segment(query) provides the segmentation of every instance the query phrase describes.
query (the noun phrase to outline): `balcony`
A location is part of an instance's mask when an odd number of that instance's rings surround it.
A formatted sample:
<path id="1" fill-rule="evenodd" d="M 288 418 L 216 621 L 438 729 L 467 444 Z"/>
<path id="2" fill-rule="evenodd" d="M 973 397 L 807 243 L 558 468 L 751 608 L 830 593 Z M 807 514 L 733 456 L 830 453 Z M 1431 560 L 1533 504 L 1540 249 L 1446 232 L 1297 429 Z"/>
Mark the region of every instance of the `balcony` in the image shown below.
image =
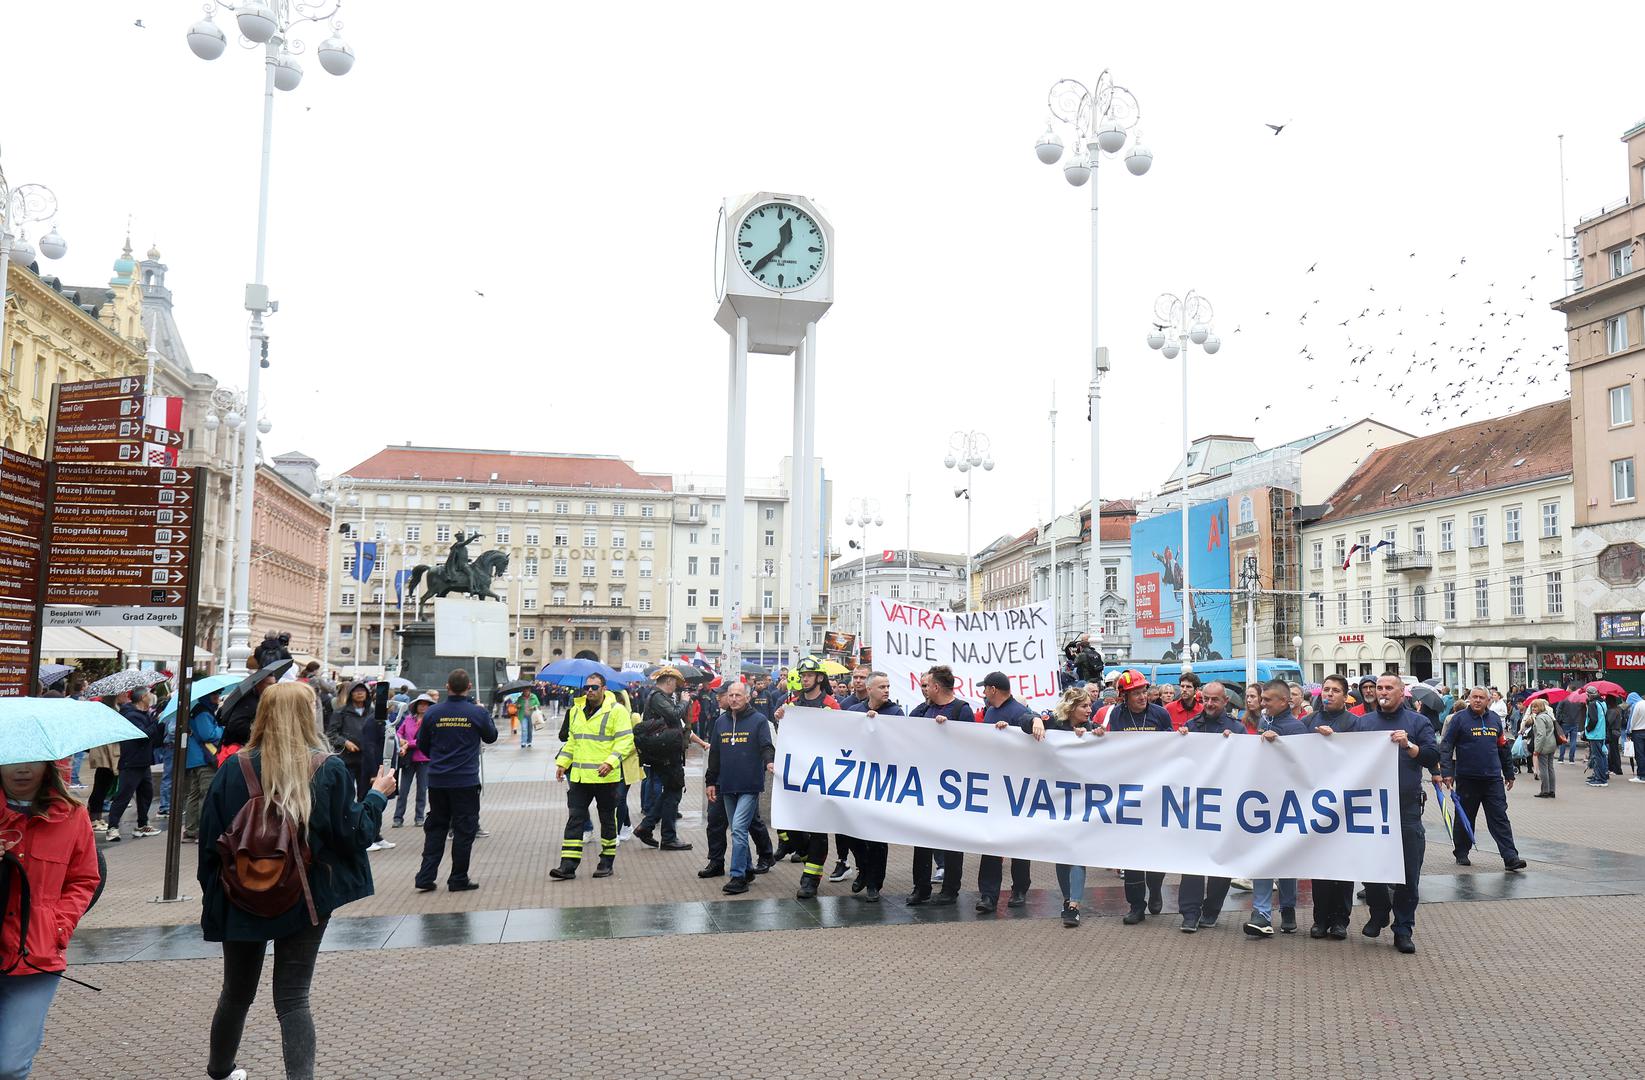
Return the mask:
<path id="1" fill-rule="evenodd" d="M 1388 555 L 1383 560 L 1385 572 L 1426 572 L 1433 570 L 1434 560 L 1432 553 L 1425 551 L 1413 551 Z"/>
<path id="2" fill-rule="evenodd" d="M 1383 622 L 1383 635 L 1388 638 L 1398 640 L 1406 640 L 1416 638 L 1432 638 L 1436 622 L 1429 620 L 1397 620 Z"/>

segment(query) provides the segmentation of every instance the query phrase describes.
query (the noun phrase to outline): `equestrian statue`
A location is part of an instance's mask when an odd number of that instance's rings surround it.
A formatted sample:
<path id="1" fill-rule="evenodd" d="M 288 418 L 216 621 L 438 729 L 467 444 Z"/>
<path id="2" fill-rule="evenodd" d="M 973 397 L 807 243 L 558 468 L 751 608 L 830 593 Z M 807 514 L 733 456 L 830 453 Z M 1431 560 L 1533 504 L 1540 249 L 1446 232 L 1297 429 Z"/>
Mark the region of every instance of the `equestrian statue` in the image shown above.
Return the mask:
<path id="1" fill-rule="evenodd" d="M 417 602 L 417 617 L 421 619 L 424 606 L 428 601 L 455 593 L 506 602 L 490 589 L 493 580 L 507 572 L 509 556 L 501 550 L 486 551 L 471 561 L 468 554 L 468 546 L 481 538 L 479 533 L 465 534 L 459 531 L 456 535 L 444 564 L 436 568 L 426 563 L 414 567 L 407 589 L 413 594 L 426 574 L 427 582 L 425 591 Z"/>

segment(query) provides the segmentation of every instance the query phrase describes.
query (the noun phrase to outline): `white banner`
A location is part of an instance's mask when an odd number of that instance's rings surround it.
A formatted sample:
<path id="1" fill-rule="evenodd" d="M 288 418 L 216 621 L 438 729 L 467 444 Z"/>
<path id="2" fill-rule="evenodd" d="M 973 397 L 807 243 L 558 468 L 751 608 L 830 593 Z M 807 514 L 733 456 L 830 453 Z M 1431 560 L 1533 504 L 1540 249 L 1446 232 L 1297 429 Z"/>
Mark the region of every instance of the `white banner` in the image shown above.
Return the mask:
<path id="1" fill-rule="evenodd" d="M 781 829 L 842 833 L 870 840 L 1090 866 L 1238 877 L 1291 877 L 1390 882 L 1404 879 L 1396 753 L 1385 733 L 1286 736 L 1270 742 L 1250 735 L 1114 732 L 1101 737 L 1052 731 L 1039 743 L 1019 729 L 896 717 L 788 707 L 778 739 L 771 823 Z"/>
<path id="2" fill-rule="evenodd" d="M 892 697 L 909 709 L 920 701 L 919 675 L 936 664 L 952 667 L 958 681 L 955 692 L 976 707 L 983 703 L 978 683 L 990 672 L 1001 671 L 1012 681 L 1013 695 L 1035 709 L 1051 708 L 1058 696 L 1057 661 L 1049 600 L 1022 608 L 956 613 L 921 608 L 878 597 L 871 597 L 868 620 L 874 667 L 890 676 Z"/>

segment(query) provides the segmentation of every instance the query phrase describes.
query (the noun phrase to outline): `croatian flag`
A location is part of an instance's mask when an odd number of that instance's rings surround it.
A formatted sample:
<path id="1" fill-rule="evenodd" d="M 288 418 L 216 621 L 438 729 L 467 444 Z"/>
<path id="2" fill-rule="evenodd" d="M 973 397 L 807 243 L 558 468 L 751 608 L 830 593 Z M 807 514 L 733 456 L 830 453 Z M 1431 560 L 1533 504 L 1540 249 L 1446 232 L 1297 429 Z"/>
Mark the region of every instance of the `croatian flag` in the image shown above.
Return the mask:
<path id="1" fill-rule="evenodd" d="M 148 395 L 146 399 L 144 421 L 146 425 L 172 432 L 182 432 L 183 398 L 172 396 Z M 173 468 L 178 462 L 178 446 L 145 441 L 143 459 L 145 464 Z"/>
<path id="2" fill-rule="evenodd" d="M 1385 539 L 1364 548 L 1367 558 L 1381 548 L 1388 547 L 1391 552 L 1395 545 L 1392 540 Z M 1362 545 L 1356 543 L 1348 551 L 1342 567 L 1344 571 L 1349 569 L 1354 555 L 1362 550 Z"/>

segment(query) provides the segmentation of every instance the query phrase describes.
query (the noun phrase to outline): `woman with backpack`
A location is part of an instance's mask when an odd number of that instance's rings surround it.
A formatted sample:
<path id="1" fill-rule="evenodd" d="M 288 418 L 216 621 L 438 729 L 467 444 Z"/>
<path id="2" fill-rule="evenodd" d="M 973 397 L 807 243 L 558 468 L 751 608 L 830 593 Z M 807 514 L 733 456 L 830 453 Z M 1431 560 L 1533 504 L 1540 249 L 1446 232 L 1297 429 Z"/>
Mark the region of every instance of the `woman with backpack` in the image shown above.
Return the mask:
<path id="1" fill-rule="evenodd" d="M 0 1015 L 0 1077 L 27 1077 L 42 1041 L 47 1013 L 65 967 L 64 954 L 74 930 L 93 900 L 100 881 L 95 839 L 86 810 L 69 792 L 59 769 L 51 761 L 0 765 L 4 796 L 0 811 L 0 907 Z M 27 877 L 27 893 L 16 878 Z"/>
<path id="2" fill-rule="evenodd" d="M 274 1005 L 280 1024 L 287 1080 L 313 1080 L 316 1040 L 308 996 L 317 953 L 332 911 L 374 893 L 367 853 L 396 782 L 385 768 L 359 802 L 353 801 L 353 780 L 317 726 L 313 691 L 303 683 L 278 684 L 263 692 L 248 744 L 216 773 L 202 812 L 198 877 L 203 890 L 202 924 L 205 940 L 223 942 L 224 981 L 211 1027 L 207 1074 L 215 1080 L 246 1080 L 247 1073 L 235 1064 L 247 1012 L 256 996 L 267 942 L 274 942 Z M 240 873 L 252 858 L 260 863 L 258 874 Z M 283 868 L 271 885 L 269 865 Z"/>

